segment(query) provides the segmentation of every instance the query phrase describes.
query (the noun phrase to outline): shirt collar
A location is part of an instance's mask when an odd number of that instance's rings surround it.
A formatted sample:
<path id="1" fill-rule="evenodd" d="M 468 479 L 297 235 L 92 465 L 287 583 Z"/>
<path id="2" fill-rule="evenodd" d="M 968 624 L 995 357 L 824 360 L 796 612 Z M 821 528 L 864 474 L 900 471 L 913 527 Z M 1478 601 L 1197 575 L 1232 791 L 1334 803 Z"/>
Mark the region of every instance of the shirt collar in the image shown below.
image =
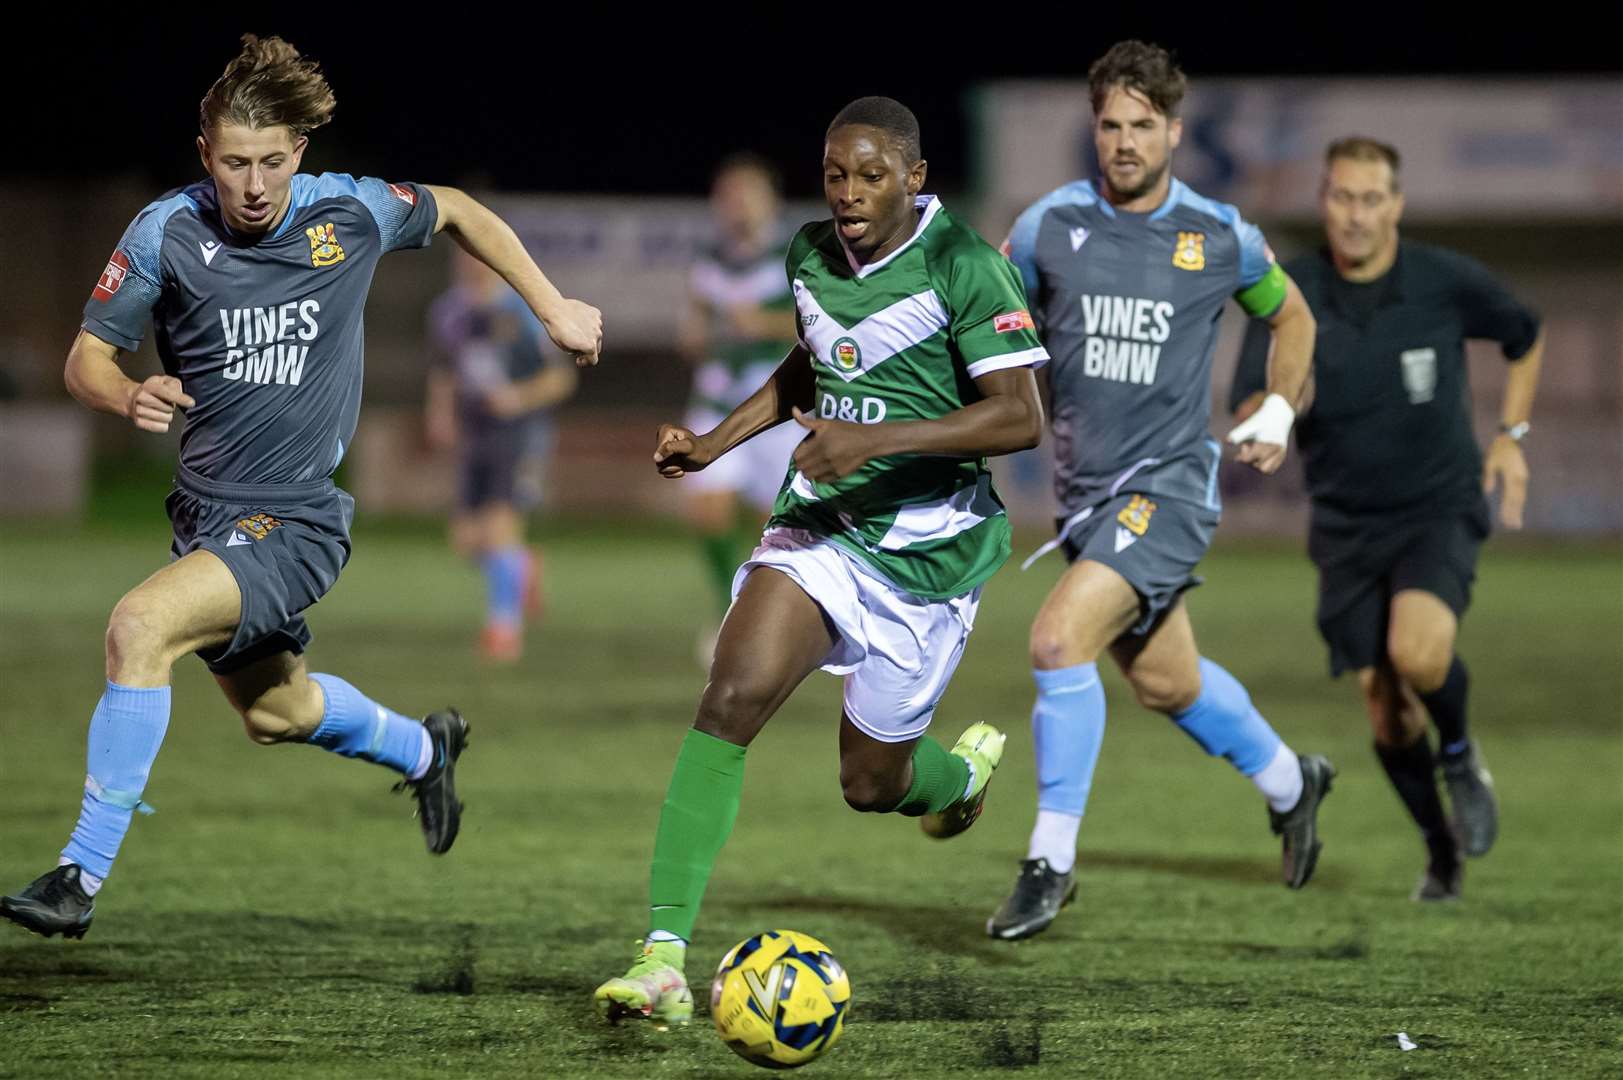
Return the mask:
<path id="1" fill-rule="evenodd" d="M 914 209 L 921 212 L 913 234 L 890 254 L 874 263 L 864 264 L 858 262 L 841 236 L 840 242 L 852 270 L 859 279 L 867 277 L 891 262 L 899 256 L 919 238 L 928 227 L 941 208 L 941 203 L 935 195 L 915 195 Z M 838 229 L 836 225 L 836 236 L 838 237 Z"/>

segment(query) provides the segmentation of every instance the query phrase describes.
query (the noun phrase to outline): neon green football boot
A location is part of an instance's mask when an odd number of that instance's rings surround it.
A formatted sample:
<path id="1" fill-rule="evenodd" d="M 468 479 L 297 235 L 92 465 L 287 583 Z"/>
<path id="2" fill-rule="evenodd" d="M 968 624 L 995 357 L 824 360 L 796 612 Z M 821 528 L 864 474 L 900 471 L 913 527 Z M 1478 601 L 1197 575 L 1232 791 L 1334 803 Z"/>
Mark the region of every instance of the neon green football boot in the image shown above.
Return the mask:
<path id="1" fill-rule="evenodd" d="M 966 760 L 970 768 L 970 781 L 964 796 L 937 813 L 924 814 L 919 820 L 925 834 L 937 839 L 945 839 L 958 835 L 973 825 L 982 812 L 986 791 L 993 773 L 1001 760 L 1006 737 L 1000 730 L 988 723 L 977 723 L 966 729 L 950 752 Z"/>
<path id="2" fill-rule="evenodd" d="M 640 946 L 640 955 L 624 976 L 607 980 L 595 990 L 594 999 L 599 1012 L 612 1024 L 624 1019 L 647 1019 L 662 1027 L 686 1025 L 692 1019 L 693 999 L 682 969 L 686 949 L 680 942 L 650 942 Z"/>

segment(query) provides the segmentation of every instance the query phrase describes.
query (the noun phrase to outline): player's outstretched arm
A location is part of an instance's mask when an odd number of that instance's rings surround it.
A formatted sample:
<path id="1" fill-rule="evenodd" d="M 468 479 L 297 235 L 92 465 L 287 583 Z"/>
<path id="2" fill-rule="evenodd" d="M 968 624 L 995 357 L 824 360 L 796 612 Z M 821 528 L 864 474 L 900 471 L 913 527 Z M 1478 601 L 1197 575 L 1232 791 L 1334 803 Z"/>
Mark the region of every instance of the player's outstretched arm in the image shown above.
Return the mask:
<path id="1" fill-rule="evenodd" d="M 70 350 L 63 375 L 66 387 L 77 400 L 91 409 L 128 418 L 140 429 L 160 433 L 168 431 L 176 407 L 191 407 L 195 401 L 184 393 L 180 379 L 166 375 L 154 375 L 139 383 L 127 377 L 118 365 L 119 348 L 81 329 Z"/>
<path id="2" fill-rule="evenodd" d="M 815 382 L 808 353 L 804 346 L 796 344 L 764 385 L 736 408 L 710 433 L 698 434 L 677 425 L 662 425 L 658 435 L 654 460 L 662 476 L 674 478 L 702 469 L 728 451 L 758 434 L 791 418 L 801 408 L 810 408 L 813 403 Z"/>
<path id="3" fill-rule="evenodd" d="M 810 432 L 793 456 L 796 466 L 813 481 L 830 482 L 854 473 L 871 459 L 897 454 L 927 454 L 970 458 L 1011 453 L 1032 448 L 1040 442 L 1044 411 L 1031 367 L 1013 367 L 989 372 L 974 379 L 983 399 L 932 420 L 865 424 L 819 418 L 797 412 L 795 419 Z"/>
<path id="4" fill-rule="evenodd" d="M 1491 444 L 1484 460 L 1484 491 L 1490 494 L 1502 486 L 1500 513 L 1501 524 L 1512 529 L 1522 528 L 1529 472 L 1520 444 L 1511 433 L 1529 422 L 1544 350 L 1545 337 L 1542 328 L 1533 344 L 1523 356 L 1509 365 L 1501 413 L 1501 433 Z"/>
<path id="5" fill-rule="evenodd" d="M 435 231 L 448 231 L 465 250 L 500 274 L 528 304 L 557 346 L 572 354 L 579 366 L 596 365 L 602 348 L 602 315 L 598 309 L 581 301 L 565 298 L 533 261 L 512 229 L 489 209 L 457 188 L 429 185 L 439 211 Z"/>
<path id="6" fill-rule="evenodd" d="M 1267 474 L 1277 471 L 1286 458 L 1290 431 L 1297 415 L 1310 404 L 1312 358 L 1316 334 L 1316 322 L 1296 283 L 1276 268 L 1284 280 L 1285 295 L 1277 311 L 1267 319 L 1272 331 L 1272 342 L 1268 360 L 1267 393 L 1259 407 L 1229 433 L 1228 441 L 1239 446 L 1238 459 Z"/>

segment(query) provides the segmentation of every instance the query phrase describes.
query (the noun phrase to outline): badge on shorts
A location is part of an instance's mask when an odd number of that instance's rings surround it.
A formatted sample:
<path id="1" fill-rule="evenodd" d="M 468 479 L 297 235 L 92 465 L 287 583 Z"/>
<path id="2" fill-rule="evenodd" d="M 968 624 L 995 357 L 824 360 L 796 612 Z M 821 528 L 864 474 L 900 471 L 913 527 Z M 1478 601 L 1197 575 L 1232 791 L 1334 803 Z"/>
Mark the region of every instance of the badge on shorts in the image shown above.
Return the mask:
<path id="1" fill-rule="evenodd" d="M 1189 271 L 1202 271 L 1205 265 L 1204 246 L 1204 234 L 1199 232 L 1179 232 L 1177 243 L 1172 259 L 1173 265 L 1178 268 Z"/>
<path id="2" fill-rule="evenodd" d="M 243 534 L 255 541 L 263 540 L 273 529 L 279 527 L 282 523 L 270 515 L 260 512 L 238 521 L 235 527 L 239 534 Z"/>
<path id="3" fill-rule="evenodd" d="M 1403 382 L 1411 404 L 1421 404 L 1431 401 L 1434 396 L 1437 378 L 1435 349 L 1429 348 L 1404 350 L 1400 355 Z"/>
<path id="4" fill-rule="evenodd" d="M 1140 537 L 1144 535 L 1149 526 L 1151 518 L 1157 505 L 1142 495 L 1134 495 L 1127 506 L 1117 513 L 1118 522 L 1136 536 Z"/>
<path id="5" fill-rule="evenodd" d="M 310 243 L 312 266 L 318 268 L 333 265 L 343 261 L 346 256 L 344 250 L 337 240 L 333 223 L 329 222 L 324 225 L 311 226 L 305 230 Z"/>

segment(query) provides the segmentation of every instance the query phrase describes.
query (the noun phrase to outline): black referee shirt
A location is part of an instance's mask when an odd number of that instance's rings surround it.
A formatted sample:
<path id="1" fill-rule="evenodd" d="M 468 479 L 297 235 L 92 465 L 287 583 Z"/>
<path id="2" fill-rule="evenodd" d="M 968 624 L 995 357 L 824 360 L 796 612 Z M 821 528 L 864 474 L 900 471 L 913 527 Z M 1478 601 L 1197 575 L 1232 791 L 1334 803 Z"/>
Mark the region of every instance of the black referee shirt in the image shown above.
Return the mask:
<path id="1" fill-rule="evenodd" d="M 1288 260 L 1283 267 L 1300 288 L 1318 323 L 1314 357 L 1315 399 L 1295 428 L 1317 527 L 1335 527 L 1373 518 L 1404 518 L 1444 514 L 1481 503 L 1481 458 L 1472 427 L 1465 341 L 1470 338 L 1498 340 L 1508 361 L 1522 358 L 1534 343 L 1540 326 L 1537 313 L 1517 300 L 1494 275 L 1470 258 L 1436 246 L 1401 240 L 1394 266 L 1372 283 L 1349 283 L 1338 274 L 1327 249 Z M 1252 393 L 1265 390 L 1270 327 L 1258 319 L 1247 329 L 1230 394 L 1230 411 Z"/>

